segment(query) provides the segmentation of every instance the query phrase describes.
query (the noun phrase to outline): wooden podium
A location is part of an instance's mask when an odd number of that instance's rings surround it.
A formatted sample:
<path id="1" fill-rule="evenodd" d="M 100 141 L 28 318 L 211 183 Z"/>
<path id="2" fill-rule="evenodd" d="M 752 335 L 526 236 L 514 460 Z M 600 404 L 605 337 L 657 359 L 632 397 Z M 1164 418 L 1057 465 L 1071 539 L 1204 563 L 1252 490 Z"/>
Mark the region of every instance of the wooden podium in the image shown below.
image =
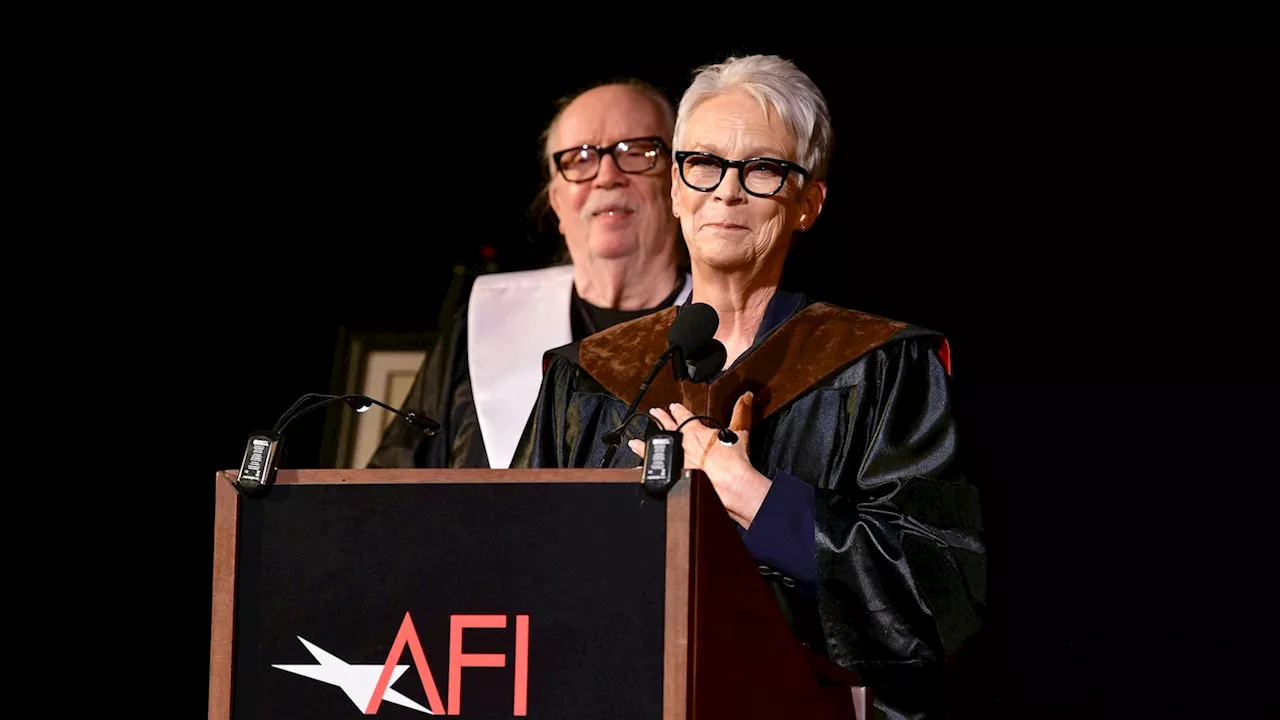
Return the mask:
<path id="1" fill-rule="evenodd" d="M 637 470 L 367 470 L 280 470 L 268 496 L 250 499 L 234 491 L 235 471 L 217 473 L 209 711 L 209 719 L 419 717 L 427 714 L 482 718 L 639 718 L 692 720 L 767 718 L 871 719 L 871 696 L 855 676 L 796 642 L 706 476 L 688 472 L 665 494 L 648 491 Z"/>

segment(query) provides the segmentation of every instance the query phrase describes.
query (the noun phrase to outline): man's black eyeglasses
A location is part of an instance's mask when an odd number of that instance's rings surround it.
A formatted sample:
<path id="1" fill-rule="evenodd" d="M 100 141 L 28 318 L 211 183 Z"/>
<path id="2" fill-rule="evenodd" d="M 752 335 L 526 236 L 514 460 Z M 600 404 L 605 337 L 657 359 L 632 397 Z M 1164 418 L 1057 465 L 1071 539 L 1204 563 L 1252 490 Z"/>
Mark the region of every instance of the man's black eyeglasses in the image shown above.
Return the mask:
<path id="1" fill-rule="evenodd" d="M 795 163 L 774 158 L 758 157 L 732 161 L 704 152 L 678 151 L 674 153 L 682 181 L 691 188 L 703 192 L 710 192 L 719 186 L 730 168 L 738 168 L 741 187 L 749 194 L 760 197 L 769 197 L 781 190 L 789 174 L 794 172 L 807 179 L 809 172 Z"/>
<path id="2" fill-rule="evenodd" d="M 553 164 L 567 181 L 579 183 L 594 179 L 598 174 L 604 154 L 612 156 L 617 167 L 623 172 L 635 174 L 652 170 L 665 152 L 665 143 L 660 137 L 622 139 L 612 145 L 602 146 L 583 145 L 558 151 L 552 154 Z"/>

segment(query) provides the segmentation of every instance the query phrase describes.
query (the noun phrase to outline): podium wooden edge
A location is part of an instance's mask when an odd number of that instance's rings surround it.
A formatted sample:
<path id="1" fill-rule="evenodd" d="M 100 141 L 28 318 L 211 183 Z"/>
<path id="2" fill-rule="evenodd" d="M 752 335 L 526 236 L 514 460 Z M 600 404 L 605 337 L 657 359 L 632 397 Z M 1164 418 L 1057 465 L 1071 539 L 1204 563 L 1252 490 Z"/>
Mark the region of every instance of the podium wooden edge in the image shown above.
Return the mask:
<path id="1" fill-rule="evenodd" d="M 666 554 L 664 603 L 663 720 L 684 720 L 688 717 L 690 533 L 692 478 L 687 471 L 666 496 Z M 233 675 L 236 565 L 240 497 L 233 485 L 236 469 L 216 473 L 213 563 L 213 596 L 210 662 L 209 720 L 231 720 Z M 549 469 L 520 470 L 518 479 L 510 471 L 474 469 L 434 470 L 372 469 L 355 470 L 303 469 L 279 471 L 274 483 L 285 485 L 335 484 L 402 484 L 486 482 L 584 482 L 579 473 L 589 474 L 593 483 L 639 483 L 643 481 L 638 469 L 577 470 Z"/>
<path id="2" fill-rule="evenodd" d="M 275 485 L 347 484 L 402 484 L 513 483 L 641 483 L 640 469 L 553 469 L 549 468 L 508 470 L 480 469 L 401 469 L 379 468 L 375 469 L 307 469 L 281 470 L 276 473 Z M 219 472 L 230 483 L 238 474 L 237 469 Z"/>
<path id="3" fill-rule="evenodd" d="M 663 720 L 686 720 L 689 716 L 689 636 L 691 615 L 690 588 L 691 510 L 691 488 L 693 480 L 687 470 L 666 496 L 666 564 L 664 608 L 664 649 Z"/>
<path id="4" fill-rule="evenodd" d="M 239 496 L 225 472 L 218 472 L 215 492 L 215 510 L 213 551 L 212 616 L 210 661 L 209 720 L 231 720 L 231 697 L 234 649 L 234 627 L 237 544 L 239 513 Z"/>

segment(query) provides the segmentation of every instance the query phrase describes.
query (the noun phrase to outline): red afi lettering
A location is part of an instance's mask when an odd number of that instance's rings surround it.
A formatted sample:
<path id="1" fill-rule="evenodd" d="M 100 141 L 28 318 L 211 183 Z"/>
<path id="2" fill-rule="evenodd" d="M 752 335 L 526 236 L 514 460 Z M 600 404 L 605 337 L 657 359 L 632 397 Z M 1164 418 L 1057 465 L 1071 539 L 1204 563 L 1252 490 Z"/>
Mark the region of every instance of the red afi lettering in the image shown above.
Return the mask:
<path id="1" fill-rule="evenodd" d="M 461 711 L 461 675 L 463 667 L 506 667 L 506 655 L 489 653 L 464 653 L 462 649 L 463 630 L 470 628 L 506 628 L 507 619 L 505 615 L 451 615 L 448 687 L 448 710 L 447 714 L 410 615 L 407 611 L 365 712 L 366 715 L 377 714 L 396 665 L 407 646 L 423 686 L 432 713 L 436 715 L 459 715 Z M 529 615 L 516 615 L 515 655 L 513 663 L 514 685 L 513 716 L 520 717 L 527 715 L 529 628 Z"/>

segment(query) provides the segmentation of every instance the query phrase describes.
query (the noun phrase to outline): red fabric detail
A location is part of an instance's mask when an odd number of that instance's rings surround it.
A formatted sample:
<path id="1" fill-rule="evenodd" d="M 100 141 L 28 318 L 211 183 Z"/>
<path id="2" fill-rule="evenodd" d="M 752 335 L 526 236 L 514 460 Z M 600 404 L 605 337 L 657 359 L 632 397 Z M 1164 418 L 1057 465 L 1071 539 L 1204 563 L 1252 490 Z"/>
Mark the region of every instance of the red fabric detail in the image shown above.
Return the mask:
<path id="1" fill-rule="evenodd" d="M 944 337 L 937 351 L 940 360 L 949 377 L 951 375 L 951 357 L 949 343 Z"/>

